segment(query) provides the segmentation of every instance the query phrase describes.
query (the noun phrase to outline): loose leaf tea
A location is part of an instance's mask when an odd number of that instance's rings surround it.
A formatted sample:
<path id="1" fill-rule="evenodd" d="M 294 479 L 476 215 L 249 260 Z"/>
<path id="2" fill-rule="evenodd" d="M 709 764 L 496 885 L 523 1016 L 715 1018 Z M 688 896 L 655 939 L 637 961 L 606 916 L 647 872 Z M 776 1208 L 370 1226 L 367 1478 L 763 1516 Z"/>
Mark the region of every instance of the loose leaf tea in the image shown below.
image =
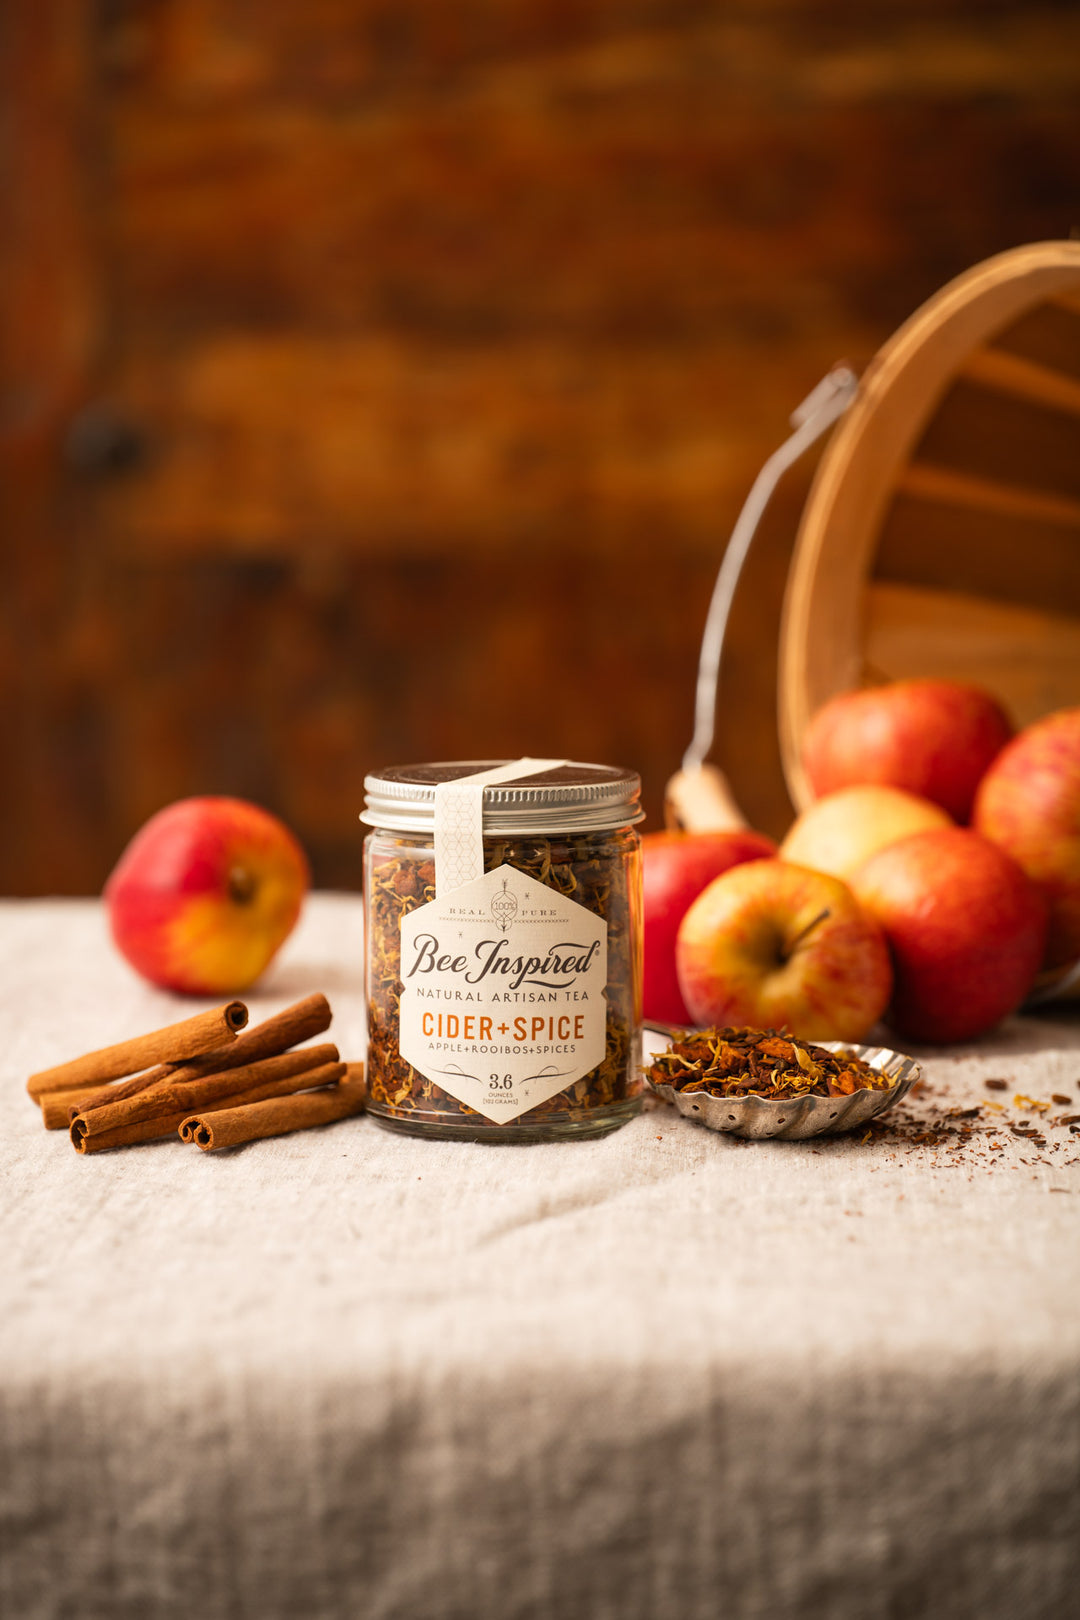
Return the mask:
<path id="1" fill-rule="evenodd" d="M 786 1031 L 758 1030 L 746 1027 L 727 1027 L 677 1034 L 668 1050 L 656 1057 L 648 1072 L 654 1085 L 668 1084 L 681 1092 L 706 1092 L 714 1096 L 737 1097 L 756 1095 L 771 1101 L 805 1096 L 845 1096 L 863 1089 L 889 1089 L 894 1082 L 848 1051 L 830 1052 L 823 1047 L 793 1038 Z"/>
<path id="2" fill-rule="evenodd" d="M 639 927 L 635 926 L 638 901 L 632 878 L 637 840 L 631 832 L 609 830 L 556 837 L 506 838 L 488 835 L 483 842 L 486 873 L 506 864 L 589 910 L 607 924 L 606 1055 L 596 1068 L 522 1116 L 529 1123 L 585 1119 L 601 1107 L 636 1096 L 642 1084 L 637 1054 Z M 409 1065 L 399 1050 L 401 982 L 401 921 L 407 914 L 435 899 L 435 867 L 432 849 L 426 837 L 381 835 L 369 855 L 368 877 L 368 1083 L 369 1107 L 402 1119 L 457 1119 L 480 1132 L 504 1130 Z"/>

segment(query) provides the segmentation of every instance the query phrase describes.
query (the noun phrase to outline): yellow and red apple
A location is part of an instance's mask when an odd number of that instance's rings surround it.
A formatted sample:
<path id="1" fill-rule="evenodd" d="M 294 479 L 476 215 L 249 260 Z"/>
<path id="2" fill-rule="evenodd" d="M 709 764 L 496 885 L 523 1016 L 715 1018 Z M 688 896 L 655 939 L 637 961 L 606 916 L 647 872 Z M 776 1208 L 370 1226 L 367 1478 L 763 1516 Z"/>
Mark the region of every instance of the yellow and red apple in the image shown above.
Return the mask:
<path id="1" fill-rule="evenodd" d="M 767 1028 L 788 1027 L 794 1035 L 807 1039 L 860 1040 L 881 1015 L 891 998 L 892 974 L 888 950 L 880 926 L 861 910 L 849 888 L 840 879 L 774 858 L 736 866 L 713 881 L 690 906 L 678 931 L 677 954 L 679 983 L 693 1022 L 705 1025 L 750 1025 Z"/>
<path id="2" fill-rule="evenodd" d="M 996 698 L 980 688 L 948 680 L 912 679 L 837 695 L 814 715 L 803 742 L 803 762 L 814 793 L 819 797 L 851 785 L 874 783 L 902 789 L 939 804 L 956 822 L 967 823 L 979 781 L 1014 730 Z"/>
<path id="3" fill-rule="evenodd" d="M 816 800 L 797 817 L 780 848 L 781 858 L 845 879 L 877 851 L 916 831 L 954 825 L 949 815 L 937 804 L 901 789 L 878 785 L 861 785 L 844 788 Z"/>
<path id="4" fill-rule="evenodd" d="M 152 816 L 127 846 L 106 883 L 104 897 L 113 939 L 129 963 L 149 981 L 174 991 L 203 995 L 234 993 L 246 989 L 258 978 L 296 923 L 309 882 L 308 862 L 296 838 L 278 818 L 248 801 L 226 797 L 198 797 L 178 801 Z"/>
<path id="5" fill-rule="evenodd" d="M 1046 936 L 1047 908 L 1040 891 L 1008 855 L 974 831 L 955 827 L 918 832 L 880 851 L 853 875 L 851 885 L 860 903 L 882 925 L 892 957 L 896 988 L 885 1019 L 900 1035 L 917 1041 L 944 1043 L 972 1039 L 991 1028 L 1021 1003 L 1041 963 Z"/>
<path id="6" fill-rule="evenodd" d="M 976 800 L 973 826 L 1016 860 L 1049 899 L 1050 919 L 1045 965 L 1052 968 L 1080 960 L 1080 707 L 1056 712 L 1025 729 L 1000 754 L 981 783 Z"/>
<path id="7" fill-rule="evenodd" d="M 776 844 L 765 835 L 746 829 L 691 833 L 667 830 L 645 835 L 642 840 L 644 908 L 644 1015 L 649 1018 L 677 1024 L 692 1022 L 678 986 L 675 956 L 677 930 L 690 904 L 715 877 L 739 864 L 776 855 Z"/>

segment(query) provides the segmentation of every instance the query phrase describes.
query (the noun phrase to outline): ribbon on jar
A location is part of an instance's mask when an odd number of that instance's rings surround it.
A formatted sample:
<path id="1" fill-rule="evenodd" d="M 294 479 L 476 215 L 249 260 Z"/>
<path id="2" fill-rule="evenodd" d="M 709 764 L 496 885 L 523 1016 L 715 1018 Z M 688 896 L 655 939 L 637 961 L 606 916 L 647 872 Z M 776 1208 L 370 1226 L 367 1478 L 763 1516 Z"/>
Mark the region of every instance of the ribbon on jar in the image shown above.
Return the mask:
<path id="1" fill-rule="evenodd" d="M 487 787 L 518 781 L 566 765 L 566 759 L 539 759 L 526 757 L 436 785 L 434 807 L 434 836 L 436 892 L 441 896 L 476 880 L 484 874 L 483 817 L 485 791 Z"/>

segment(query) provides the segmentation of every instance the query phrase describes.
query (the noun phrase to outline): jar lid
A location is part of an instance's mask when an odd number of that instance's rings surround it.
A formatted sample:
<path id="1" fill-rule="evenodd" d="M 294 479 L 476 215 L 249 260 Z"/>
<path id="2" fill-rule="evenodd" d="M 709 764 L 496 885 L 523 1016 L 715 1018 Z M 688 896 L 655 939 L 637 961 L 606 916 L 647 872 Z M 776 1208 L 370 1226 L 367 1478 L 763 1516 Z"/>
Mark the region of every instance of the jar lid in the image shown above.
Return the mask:
<path id="1" fill-rule="evenodd" d="M 487 785 L 483 791 L 483 832 L 492 835 L 521 835 L 599 830 L 631 825 L 644 818 L 640 803 L 640 778 L 637 773 L 616 767 L 567 761 L 550 769 L 515 780 Z M 508 760 L 458 761 L 387 767 L 365 777 L 366 804 L 359 818 L 364 823 L 394 831 L 433 832 L 436 786 L 513 762 Z"/>

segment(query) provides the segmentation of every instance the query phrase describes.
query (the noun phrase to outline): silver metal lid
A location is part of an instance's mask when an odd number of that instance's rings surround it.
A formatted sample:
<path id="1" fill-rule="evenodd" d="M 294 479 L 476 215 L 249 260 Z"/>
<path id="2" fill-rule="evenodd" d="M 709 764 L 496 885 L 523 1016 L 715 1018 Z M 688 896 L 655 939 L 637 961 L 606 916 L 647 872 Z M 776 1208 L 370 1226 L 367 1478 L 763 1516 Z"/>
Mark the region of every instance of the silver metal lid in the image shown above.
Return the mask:
<path id="1" fill-rule="evenodd" d="M 619 768 L 571 761 L 515 782 L 484 787 L 484 834 L 529 836 L 608 829 L 630 825 L 642 820 L 639 774 Z M 404 832 L 434 832 L 435 786 L 505 764 L 510 760 L 478 760 L 387 767 L 365 777 L 366 803 L 359 820 L 369 825 Z"/>

